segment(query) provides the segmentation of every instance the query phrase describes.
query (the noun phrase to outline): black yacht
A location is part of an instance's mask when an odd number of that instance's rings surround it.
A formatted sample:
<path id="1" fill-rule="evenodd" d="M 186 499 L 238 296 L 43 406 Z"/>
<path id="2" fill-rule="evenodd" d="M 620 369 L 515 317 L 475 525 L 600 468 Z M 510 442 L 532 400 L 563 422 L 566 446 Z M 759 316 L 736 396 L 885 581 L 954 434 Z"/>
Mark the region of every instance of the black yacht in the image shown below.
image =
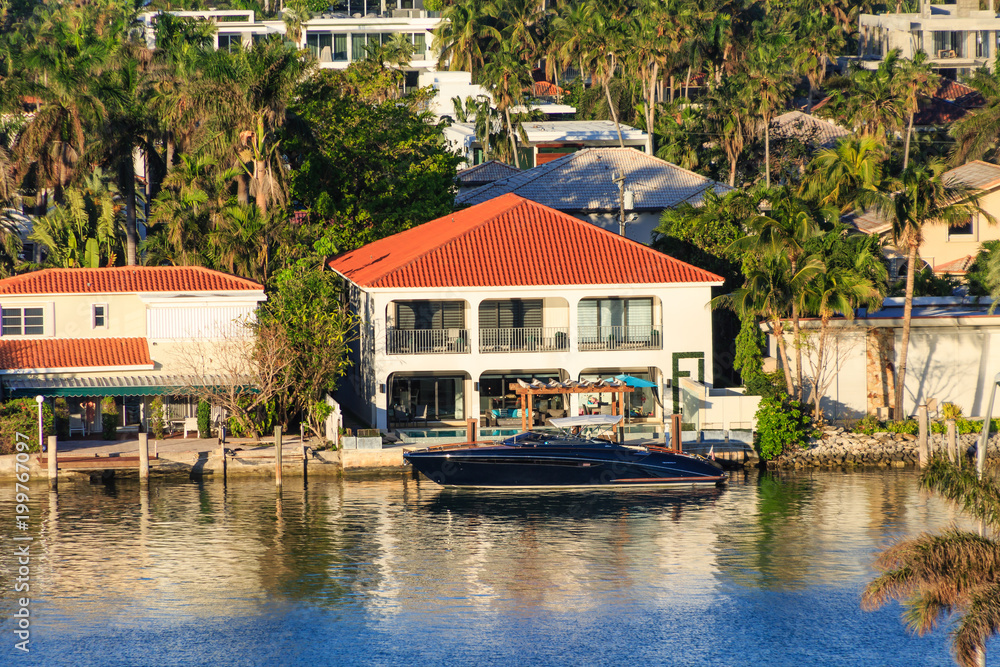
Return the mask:
<path id="1" fill-rule="evenodd" d="M 449 487 L 506 488 L 543 487 L 603 487 L 712 486 L 726 483 L 727 475 L 714 461 L 658 446 L 627 446 L 615 443 L 594 433 L 595 428 L 617 424 L 621 416 L 592 415 L 551 420 L 562 432 L 556 434 L 531 431 L 519 434 L 497 443 L 469 443 L 436 446 L 404 453 L 404 459 L 420 472 L 438 484 Z"/>

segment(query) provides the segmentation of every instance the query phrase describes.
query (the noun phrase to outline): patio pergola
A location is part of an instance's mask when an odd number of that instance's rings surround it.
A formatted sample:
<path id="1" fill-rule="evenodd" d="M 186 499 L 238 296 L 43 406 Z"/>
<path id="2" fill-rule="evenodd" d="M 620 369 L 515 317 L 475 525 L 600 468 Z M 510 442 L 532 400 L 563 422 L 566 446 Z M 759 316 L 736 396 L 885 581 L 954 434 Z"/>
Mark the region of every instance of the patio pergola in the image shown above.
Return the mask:
<path id="1" fill-rule="evenodd" d="M 528 431 L 528 425 L 532 423 L 532 397 L 542 395 L 585 393 L 609 393 L 613 394 L 612 403 L 612 414 L 624 416 L 623 401 L 623 394 L 633 392 L 634 388 L 617 379 L 591 381 L 581 380 L 552 381 L 545 383 L 537 379 L 529 383 L 523 380 L 510 384 L 509 388 L 517 394 L 521 410 L 521 431 Z M 617 423 L 612 429 L 617 433 Z"/>

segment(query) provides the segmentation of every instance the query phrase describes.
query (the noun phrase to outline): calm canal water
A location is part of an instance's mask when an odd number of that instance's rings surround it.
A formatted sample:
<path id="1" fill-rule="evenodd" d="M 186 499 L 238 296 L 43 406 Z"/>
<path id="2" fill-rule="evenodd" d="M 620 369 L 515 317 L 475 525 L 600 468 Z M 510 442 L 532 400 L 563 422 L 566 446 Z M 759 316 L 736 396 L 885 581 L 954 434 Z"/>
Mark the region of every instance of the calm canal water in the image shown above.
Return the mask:
<path id="1" fill-rule="evenodd" d="M 951 665 L 944 631 L 922 639 L 909 636 L 900 623 L 898 605 L 871 614 L 859 610 L 859 592 L 870 577 L 872 554 L 891 538 L 945 526 L 961 517 L 951 507 L 917 489 L 912 470 L 844 473 L 825 472 L 737 477 L 727 489 L 696 492 L 452 492 L 406 477 L 342 481 L 288 479 L 278 502 L 272 481 L 153 481 L 146 495 L 135 481 L 110 486 L 63 482 L 57 497 L 42 484 L 32 484 L 31 653 L 14 651 L 13 541 L 3 539 L 0 665 L 428 665 L 453 664 L 862 665 Z M 0 535 L 14 535 L 13 482 L 0 480 Z M 1000 644 L 989 647 L 995 665 Z"/>

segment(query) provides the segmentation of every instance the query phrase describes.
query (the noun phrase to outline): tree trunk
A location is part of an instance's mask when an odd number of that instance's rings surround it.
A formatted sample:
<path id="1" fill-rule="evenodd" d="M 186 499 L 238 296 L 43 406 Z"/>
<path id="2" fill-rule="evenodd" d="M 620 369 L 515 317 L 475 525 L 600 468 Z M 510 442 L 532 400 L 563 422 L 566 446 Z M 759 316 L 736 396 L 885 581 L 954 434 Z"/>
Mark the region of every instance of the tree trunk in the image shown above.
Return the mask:
<path id="1" fill-rule="evenodd" d="M 519 159 L 517 148 L 516 137 L 512 124 L 508 108 L 504 108 L 504 112 L 513 152 L 514 166 L 520 170 Z"/>
<path id="2" fill-rule="evenodd" d="M 240 205 L 247 205 L 249 202 L 249 175 L 244 171 L 237 176 L 237 200 Z"/>
<path id="3" fill-rule="evenodd" d="M 787 351 L 783 334 L 783 327 L 780 320 L 776 318 L 772 322 L 772 330 L 774 331 L 785 378 L 786 384 L 786 390 L 789 396 L 792 396 L 794 390 Z"/>
<path id="4" fill-rule="evenodd" d="M 813 111 L 814 87 L 812 79 L 810 77 L 809 82 L 809 89 L 807 99 L 807 114 L 812 115 Z"/>
<path id="5" fill-rule="evenodd" d="M 770 174 L 770 163 L 769 140 L 769 118 L 765 117 L 764 122 L 765 144 L 765 163 L 766 185 L 768 189 L 771 187 Z"/>
<path id="6" fill-rule="evenodd" d="M 692 66 L 689 61 L 685 80 L 684 93 L 685 100 L 689 100 L 689 92 L 691 77 Z"/>
<path id="7" fill-rule="evenodd" d="M 267 180 L 267 174 L 266 163 L 257 159 L 254 163 L 254 180 L 256 185 L 255 200 L 256 206 L 261 214 L 266 214 L 268 201 L 266 184 Z"/>
<path id="8" fill-rule="evenodd" d="M 603 85 L 606 95 L 607 100 L 612 117 L 615 124 L 620 145 L 621 148 L 624 148 L 624 144 L 617 113 L 612 101 L 609 84 L 610 76 L 609 76 L 604 79 Z"/>
<path id="9" fill-rule="evenodd" d="M 669 102 L 673 104 L 675 97 L 675 78 L 672 73 L 669 78 L 669 85 L 670 89 Z"/>
<path id="10" fill-rule="evenodd" d="M 129 155 L 124 157 L 121 169 L 122 186 L 126 204 L 126 265 L 131 266 L 136 266 L 137 239 L 136 218 L 136 196 L 134 155 L 129 147 Z"/>
<path id="11" fill-rule="evenodd" d="M 729 187 L 735 187 L 735 178 L 736 174 L 737 162 L 735 158 L 730 158 L 730 164 Z"/>
<path id="12" fill-rule="evenodd" d="M 907 170 L 908 164 L 909 156 L 914 116 L 914 111 L 911 109 L 909 116 L 907 132 L 904 145 L 904 155 L 903 170 Z"/>
<path id="13" fill-rule="evenodd" d="M 903 404 L 903 399 L 906 369 L 907 351 L 910 336 L 915 269 L 915 265 L 917 250 L 917 244 L 910 242 L 907 257 L 907 270 L 902 331 L 901 348 L 898 356 L 899 360 L 896 375 L 894 419 L 898 421 L 904 419 Z"/>
<path id="14" fill-rule="evenodd" d="M 800 342 L 800 333 L 799 310 L 797 299 L 798 295 L 793 295 L 791 307 L 791 315 L 793 330 L 793 344 L 796 354 L 796 380 L 798 388 L 798 399 L 801 403 L 804 399 L 804 392 L 802 366 L 802 352 Z M 793 256 L 790 264 L 791 274 L 794 278 L 797 272 L 797 258 Z"/>
<path id="15" fill-rule="evenodd" d="M 655 154 L 655 136 L 654 132 L 655 114 L 656 101 L 655 100 L 655 94 L 656 82 L 659 68 L 658 63 L 654 63 L 650 81 L 647 114 L 647 132 L 650 138 L 650 144 L 651 154 Z"/>
<path id="16" fill-rule="evenodd" d="M 814 420 L 819 421 L 821 417 L 820 398 L 820 393 L 819 389 L 823 366 L 823 362 L 825 354 L 825 346 L 828 328 L 828 322 L 825 318 L 821 321 L 820 338 L 820 342 L 817 354 L 815 375 L 813 379 L 813 392 Z"/>

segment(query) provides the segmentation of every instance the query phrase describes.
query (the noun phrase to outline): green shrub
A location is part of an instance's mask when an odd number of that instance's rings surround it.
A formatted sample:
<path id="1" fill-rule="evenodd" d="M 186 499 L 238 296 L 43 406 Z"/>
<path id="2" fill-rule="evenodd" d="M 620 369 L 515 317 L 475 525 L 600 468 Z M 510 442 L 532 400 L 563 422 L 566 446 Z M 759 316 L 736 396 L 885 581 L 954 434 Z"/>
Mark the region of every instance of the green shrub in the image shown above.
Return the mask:
<path id="1" fill-rule="evenodd" d="M 943 419 L 958 419 L 962 417 L 962 412 L 960 407 L 955 404 L 950 402 L 947 402 L 941 405 L 941 413 Z"/>
<path id="2" fill-rule="evenodd" d="M 69 409 L 66 399 L 62 397 L 59 397 L 54 400 L 54 408 L 53 413 L 55 434 L 60 439 L 69 437 L 70 416 Z"/>
<path id="3" fill-rule="evenodd" d="M 20 441 L 24 443 L 26 435 L 30 452 L 39 452 L 38 433 L 38 405 L 33 398 L 23 398 L 10 400 L 0 405 L 0 454 L 10 454 L 15 453 L 15 445 L 18 440 L 18 434 L 21 434 Z M 47 403 L 43 403 L 43 436 L 52 435 L 54 426 L 52 410 Z"/>
<path id="4" fill-rule="evenodd" d="M 199 437 L 204 438 L 210 438 L 211 434 L 210 430 L 211 424 L 211 405 L 206 401 L 200 399 L 197 409 L 197 418 L 199 434 Z"/>
<path id="5" fill-rule="evenodd" d="M 804 408 L 798 401 L 790 400 L 784 401 L 777 398 L 765 397 L 761 401 L 756 414 L 757 430 L 755 437 L 755 447 L 761 459 L 765 461 L 776 458 L 782 454 L 785 448 L 805 447 L 809 439 L 818 435 L 818 431 L 814 428 L 809 412 L 808 407 Z"/>
<path id="6" fill-rule="evenodd" d="M 158 396 L 150 402 L 150 415 L 148 421 L 150 431 L 153 435 L 154 439 L 158 440 L 163 439 L 166 429 L 166 424 L 164 416 L 164 408 L 162 399 Z"/>
<path id="7" fill-rule="evenodd" d="M 119 411 L 113 397 L 106 397 L 101 401 L 103 439 L 108 440 L 115 440 L 117 433 Z"/>

